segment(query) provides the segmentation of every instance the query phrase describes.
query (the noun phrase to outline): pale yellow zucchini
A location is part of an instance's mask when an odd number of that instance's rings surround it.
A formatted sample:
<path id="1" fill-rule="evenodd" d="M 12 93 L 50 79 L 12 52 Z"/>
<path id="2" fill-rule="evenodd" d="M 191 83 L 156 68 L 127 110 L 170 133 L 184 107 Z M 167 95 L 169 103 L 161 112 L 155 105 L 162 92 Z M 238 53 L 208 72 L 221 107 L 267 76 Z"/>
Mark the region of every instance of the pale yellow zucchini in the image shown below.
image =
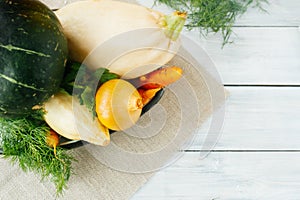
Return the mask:
<path id="1" fill-rule="evenodd" d="M 58 10 L 56 13 L 64 29 L 64 32 L 68 39 L 71 59 L 79 62 L 83 62 L 93 69 L 101 67 L 107 68 L 111 71 L 127 78 L 133 78 L 147 73 L 154 70 L 170 61 L 174 57 L 180 46 L 180 39 L 178 39 L 179 34 L 183 27 L 186 18 L 185 13 L 176 12 L 169 16 L 145 7 L 128 3 L 110 0 L 89 0 L 87 1 L 82 1 L 70 4 Z M 119 37 L 117 36 L 124 33 L 124 37 Z"/>
<path id="2" fill-rule="evenodd" d="M 51 97 L 44 105 L 45 113 L 44 118 L 48 125 L 55 131 L 59 134 L 69 139 L 74 140 L 83 140 L 95 144 L 99 145 L 104 146 L 108 145 L 110 141 L 110 136 L 107 128 L 101 124 L 97 118 L 93 118 L 93 116 L 84 105 L 80 105 L 78 99 L 64 92 L 59 92 Z"/>

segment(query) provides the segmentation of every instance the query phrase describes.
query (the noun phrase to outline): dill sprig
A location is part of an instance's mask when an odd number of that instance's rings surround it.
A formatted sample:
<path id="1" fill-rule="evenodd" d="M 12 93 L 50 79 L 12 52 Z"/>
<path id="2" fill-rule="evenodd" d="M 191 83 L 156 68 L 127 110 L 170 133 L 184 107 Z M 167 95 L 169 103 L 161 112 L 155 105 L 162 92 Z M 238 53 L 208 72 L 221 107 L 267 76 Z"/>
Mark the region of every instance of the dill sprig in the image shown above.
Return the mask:
<path id="1" fill-rule="evenodd" d="M 53 148 L 49 147 L 46 142 L 46 138 L 50 130 L 49 128 L 42 118 L 42 114 L 40 111 L 36 111 L 35 113 L 28 117 L 17 119 L 12 119 L 0 118 L 0 146 L 3 151 L 4 158 L 9 158 L 12 162 L 14 164 L 18 163 L 21 169 L 26 172 L 28 171 L 32 171 L 41 175 L 42 179 L 48 178 L 55 184 L 57 195 L 60 195 L 66 187 L 67 182 L 71 176 L 72 170 L 71 164 L 74 158 L 70 155 L 64 149 L 57 147 L 55 156 Z"/>
<path id="2" fill-rule="evenodd" d="M 223 39 L 223 46 L 230 41 L 230 36 L 232 32 L 232 27 L 236 19 L 247 11 L 247 8 L 251 7 L 257 7 L 263 10 L 262 5 L 264 3 L 268 3 L 268 0 L 155 0 L 155 3 L 161 3 L 165 4 L 171 8 L 177 10 L 188 13 L 188 18 L 187 22 L 186 27 L 189 30 L 196 28 L 198 28 L 201 34 L 205 36 L 212 32 L 221 32 Z"/>

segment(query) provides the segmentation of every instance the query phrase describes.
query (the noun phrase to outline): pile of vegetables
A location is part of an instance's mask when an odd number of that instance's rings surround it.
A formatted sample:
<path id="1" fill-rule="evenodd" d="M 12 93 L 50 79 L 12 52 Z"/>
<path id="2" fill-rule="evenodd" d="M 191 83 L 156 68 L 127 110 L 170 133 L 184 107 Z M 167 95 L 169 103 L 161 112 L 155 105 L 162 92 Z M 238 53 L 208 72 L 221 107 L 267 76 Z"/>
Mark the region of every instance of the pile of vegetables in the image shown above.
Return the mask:
<path id="1" fill-rule="evenodd" d="M 5 157 L 11 159 L 14 163 L 18 162 L 21 168 L 25 171 L 34 171 L 38 173 L 43 177 L 49 177 L 55 184 L 57 188 L 57 192 L 60 193 L 66 185 L 72 171 L 71 165 L 73 158 L 66 151 L 59 147 L 57 139 L 43 118 L 44 110 L 40 109 L 44 102 L 54 94 L 60 90 L 60 85 L 63 79 L 65 67 L 68 56 L 68 50 L 67 39 L 63 33 L 63 29 L 56 15 L 48 8 L 43 4 L 38 1 L 30 0 L 16 1 L 18 0 L 0 0 L 0 29 L 2 30 L 0 36 L 0 57 L 1 61 L 0 74 L 0 146 Z"/>
<path id="2" fill-rule="evenodd" d="M 55 183 L 58 195 L 62 192 L 72 173 L 72 164 L 75 160 L 69 152 L 61 147 L 60 138 L 66 138 L 72 140 L 83 140 L 96 145 L 107 146 L 110 141 L 110 130 L 116 131 L 125 130 L 135 124 L 141 116 L 142 110 L 162 88 L 180 79 L 183 73 L 180 67 L 174 66 L 160 67 L 166 65 L 174 56 L 180 46 L 179 36 L 187 18 L 186 13 L 177 11 L 167 16 L 151 9 L 136 5 L 109 0 L 90 0 L 70 4 L 54 12 L 37 0 L 0 0 L 0 27 L 2 31 L 0 35 L 0 147 L 5 158 L 10 158 L 13 163 L 17 163 L 25 171 L 29 170 L 39 173 L 44 178 L 49 178 Z M 138 29 L 152 29 L 151 35 L 145 35 L 145 40 L 151 48 L 131 52 L 123 56 L 115 62 L 109 63 L 110 54 L 116 49 L 122 51 L 131 46 L 130 41 L 120 44 L 110 43 L 105 52 L 95 52 L 90 56 L 91 52 L 106 41 L 119 34 L 137 30 Z M 162 49 L 165 51 L 158 51 L 154 49 Z"/>
<path id="3" fill-rule="evenodd" d="M 137 122 L 141 115 L 143 107 L 154 97 L 159 90 L 177 80 L 182 76 L 182 71 L 179 67 L 173 66 L 157 69 L 169 61 L 174 55 L 167 52 L 160 52 L 147 49 L 142 52 L 144 58 L 140 60 L 140 53 L 128 55 L 113 65 L 103 66 L 104 59 L 89 60 L 83 64 L 84 58 L 88 56 L 93 49 L 114 35 L 144 27 L 155 27 L 157 32 L 152 44 L 167 50 L 177 51 L 180 45 L 178 37 L 180 32 L 183 27 L 186 15 L 177 11 L 170 16 L 139 6 L 125 3 L 105 0 L 80 2 L 68 5 L 55 13 L 37 0 L 10 1 L 0 0 L 0 25 L 3 31 L 0 36 L 0 55 L 2 62 L 0 70 L 0 139 L 0 146 L 5 157 L 20 165 L 24 171 L 34 171 L 41 174 L 43 178 L 48 177 L 56 184 L 58 194 L 62 192 L 72 172 L 72 163 L 75 159 L 59 144 L 62 137 L 71 140 L 83 140 L 96 145 L 107 146 L 110 141 L 109 130 L 117 131 L 129 128 Z M 141 66 L 149 66 L 125 77 L 129 71 L 133 71 Z M 140 14 L 139 18 L 129 14 L 129 10 Z M 119 48 L 118 44 L 113 44 L 110 48 Z M 99 24 L 95 29 L 95 21 Z M 150 65 L 154 63 L 159 65 Z"/>

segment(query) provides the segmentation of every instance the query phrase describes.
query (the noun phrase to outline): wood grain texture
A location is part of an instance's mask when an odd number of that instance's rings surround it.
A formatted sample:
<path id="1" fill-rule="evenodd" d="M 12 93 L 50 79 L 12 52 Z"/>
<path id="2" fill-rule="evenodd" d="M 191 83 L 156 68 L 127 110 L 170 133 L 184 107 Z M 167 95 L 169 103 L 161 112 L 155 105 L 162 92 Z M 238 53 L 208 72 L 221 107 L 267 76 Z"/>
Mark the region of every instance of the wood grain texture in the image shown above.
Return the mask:
<path id="1" fill-rule="evenodd" d="M 240 26 L 299 26 L 300 24 L 300 15 L 299 11 L 300 7 L 300 1 L 298 0 L 268 0 L 269 4 L 263 4 L 263 8 L 267 11 L 266 12 L 262 11 L 260 11 L 257 9 L 252 8 L 248 9 L 248 11 L 236 21 L 235 25 Z"/>
<path id="2" fill-rule="evenodd" d="M 265 199 L 280 200 L 286 199 L 291 200 L 296 200 L 300 199 L 300 153 L 211 153 L 205 160 L 199 160 L 199 153 L 186 153 L 179 161 L 170 167 L 159 172 L 131 199 L 134 200 L 203 200 L 259 200 Z"/>
<path id="3" fill-rule="evenodd" d="M 222 134 L 217 144 L 214 149 L 221 150 L 300 150 L 300 128 L 299 124 L 300 114 L 300 87 L 279 88 L 277 87 L 226 87 L 230 94 L 230 95 L 226 103 L 226 114 L 224 122 Z M 202 144 L 206 136 L 209 125 L 209 120 L 203 127 L 197 136 L 192 146 L 188 149 L 197 150 L 201 150 Z"/>
<path id="4" fill-rule="evenodd" d="M 283 152 L 279 153 L 265 153 L 259 152 L 233 153 L 228 152 L 211 154 L 204 160 L 198 160 L 199 153 L 186 153 L 186 156 L 170 167 L 160 172 L 143 188 L 134 196 L 133 200 L 139 199 L 148 200 L 152 199 L 177 200 L 209 200 L 216 199 L 229 200 L 268 199 L 277 200 L 288 199 L 295 200 L 300 198 L 299 171 L 299 165 L 300 153 Z M 258 12 L 251 8 L 242 18 L 237 20 L 233 38 L 234 44 L 228 45 L 222 50 L 220 46 L 222 41 L 220 35 L 210 36 L 206 39 L 200 38 L 196 32 L 187 33 L 204 47 L 215 63 L 222 77 L 225 84 L 282 85 L 297 85 L 300 81 L 299 75 L 300 65 L 300 33 L 298 28 L 300 19 L 299 8 L 299 0 L 270 0 L 270 5 L 267 9 L 269 14 Z M 240 87 L 232 88 L 227 87 L 231 94 L 226 106 L 227 111 L 222 136 L 215 149 L 226 150 L 233 149 L 239 151 L 248 149 L 257 150 L 273 149 L 277 150 L 292 149 L 299 149 L 300 145 L 299 107 L 300 93 L 300 88 L 290 88 Z M 196 142 L 190 149 L 199 150 L 205 137 L 205 126 L 202 133 L 197 134 Z"/>
<path id="5" fill-rule="evenodd" d="M 268 0 L 269 4 L 262 4 L 262 6 L 265 11 L 260 10 L 256 8 L 249 8 L 246 13 L 237 19 L 235 25 L 238 26 L 300 26 L 300 15 L 299 11 L 300 5 L 300 0 Z M 169 13 L 173 11 L 164 5 L 162 4 L 156 4 L 156 6 L 153 6 L 154 0 L 137 0 L 140 4 L 148 7 L 152 7 L 155 9 L 165 13 Z"/>
<path id="6" fill-rule="evenodd" d="M 247 27 L 243 28 L 234 28 L 235 35 L 232 35 L 233 44 L 226 45 L 223 49 L 221 48 L 222 40 L 221 36 L 219 34 L 204 38 L 200 38 L 198 32 L 195 31 L 186 33 L 187 36 L 191 38 L 204 48 L 215 64 L 223 80 L 224 84 L 296 84 L 300 84 L 300 80 L 299 76 L 300 72 L 300 30 L 297 28 L 266 28 Z"/>

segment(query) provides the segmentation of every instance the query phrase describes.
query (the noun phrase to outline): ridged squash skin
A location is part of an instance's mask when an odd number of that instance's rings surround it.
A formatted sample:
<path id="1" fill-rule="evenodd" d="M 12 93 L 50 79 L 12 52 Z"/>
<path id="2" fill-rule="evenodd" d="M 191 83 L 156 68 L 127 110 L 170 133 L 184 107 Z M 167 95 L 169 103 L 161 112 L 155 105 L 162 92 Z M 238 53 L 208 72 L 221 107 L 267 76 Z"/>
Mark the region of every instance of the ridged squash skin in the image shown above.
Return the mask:
<path id="1" fill-rule="evenodd" d="M 63 77 L 64 69 L 68 53 L 67 40 L 63 33 L 62 27 L 56 16 L 47 6 L 36 0 L 0 0 L 0 117 L 16 117 L 25 115 L 31 112 L 33 106 L 41 104 L 51 96 L 58 91 L 61 82 Z"/>

